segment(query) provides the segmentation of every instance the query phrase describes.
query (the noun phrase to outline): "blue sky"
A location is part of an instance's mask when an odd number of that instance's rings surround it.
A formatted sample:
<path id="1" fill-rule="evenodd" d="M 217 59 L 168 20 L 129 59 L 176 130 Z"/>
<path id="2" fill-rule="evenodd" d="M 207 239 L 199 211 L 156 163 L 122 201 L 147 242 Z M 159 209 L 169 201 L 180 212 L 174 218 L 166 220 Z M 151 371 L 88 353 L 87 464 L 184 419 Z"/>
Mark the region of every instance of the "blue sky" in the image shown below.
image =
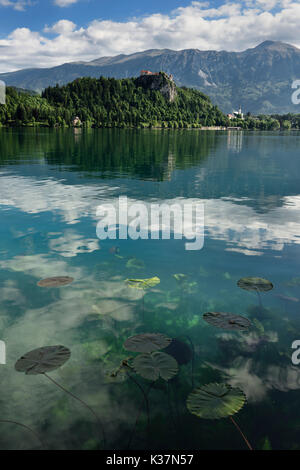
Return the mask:
<path id="1" fill-rule="evenodd" d="M 106 55 L 128 54 L 152 48 L 167 48 L 177 50 L 191 48 L 206 50 L 232 50 L 237 51 L 252 47 L 265 40 L 279 40 L 300 47 L 300 0 L 251 0 L 233 1 L 227 0 L 205 1 L 179 0 L 54 0 L 0 0 L 0 72 L 16 70 L 21 68 L 54 66 L 66 62 L 81 60 L 89 61 Z"/>
<path id="2" fill-rule="evenodd" d="M 67 7 L 60 7 L 55 4 L 54 0 L 32 0 L 32 6 L 23 6 L 24 10 L 14 10 L 12 6 L 0 8 L 0 34 L 3 36 L 18 27 L 27 27 L 37 30 L 42 30 L 46 23 L 54 23 L 62 19 L 68 19 L 79 25 L 85 26 L 94 19 L 111 19 L 119 21 L 125 21 L 132 17 L 152 14 L 158 12 L 163 13 L 167 13 L 181 6 L 187 6 L 192 2 L 188 0 L 140 0 L 82 0 Z M 213 4 L 217 5 L 221 2 L 212 2 Z"/>

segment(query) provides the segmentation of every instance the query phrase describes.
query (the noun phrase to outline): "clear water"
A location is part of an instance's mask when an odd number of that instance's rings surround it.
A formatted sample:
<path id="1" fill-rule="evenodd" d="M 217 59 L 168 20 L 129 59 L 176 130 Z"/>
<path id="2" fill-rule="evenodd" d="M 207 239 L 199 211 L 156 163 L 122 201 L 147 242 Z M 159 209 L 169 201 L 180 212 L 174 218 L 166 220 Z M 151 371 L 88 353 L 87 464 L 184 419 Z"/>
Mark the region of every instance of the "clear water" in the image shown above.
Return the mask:
<path id="1" fill-rule="evenodd" d="M 100 417 L 105 427 L 108 449 L 126 449 L 131 435 L 130 449 L 244 449 L 246 444 L 228 419 L 213 421 L 199 419 L 188 412 L 185 403 L 194 379 L 195 386 L 211 382 L 224 382 L 243 388 L 249 401 L 235 417 L 255 449 L 262 448 L 268 441 L 273 449 L 300 449 L 300 367 L 292 364 L 292 342 L 300 338 L 300 274 L 299 270 L 300 238 L 300 133 L 236 133 L 180 131 L 64 130 L 1 130 L 0 135 L 0 324 L 1 338 L 7 345 L 7 365 L 1 365 L 1 419 L 21 422 L 36 430 L 49 449 L 98 449 L 103 447 L 100 427 L 89 410 L 66 394 L 42 375 L 27 375 L 16 372 L 14 366 L 17 359 L 26 352 L 41 346 L 63 344 L 71 350 L 71 358 L 64 366 L 48 375 L 90 405 Z M 185 251 L 183 240 L 98 240 L 96 236 L 96 208 L 100 203 L 115 200 L 119 195 L 145 202 L 197 198 L 205 203 L 205 245 L 201 251 Z M 107 376 L 130 354 L 122 346 L 127 337 L 140 332 L 160 332 L 189 344 L 191 339 L 195 352 L 193 377 L 191 361 L 180 366 L 179 375 L 168 385 L 162 381 L 155 384 L 149 392 L 150 424 L 148 428 L 142 393 L 135 383 L 121 374 L 115 382 Z M 235 313 L 260 321 L 260 327 L 241 333 L 216 329 L 203 321 L 202 314 L 207 311 L 222 311 Z M 42 446 L 29 431 L 16 425 L 0 422 L 0 449 L 38 449 Z M 260 308 L 256 294 L 237 288 L 237 280 L 245 276 L 260 276 L 272 281 L 275 289 L 262 295 L 263 308 Z M 144 317 L 140 292 L 125 286 L 125 278 L 148 278 L 157 275 L 162 282 L 144 295 Z M 74 282 L 67 287 L 46 289 L 36 286 L 40 279 L 61 275 L 74 276 Z M 183 287 L 173 276 L 177 273 L 187 274 Z M 145 391 L 150 383 L 135 375 Z M 139 260 L 136 267 L 130 267 L 130 258 Z"/>

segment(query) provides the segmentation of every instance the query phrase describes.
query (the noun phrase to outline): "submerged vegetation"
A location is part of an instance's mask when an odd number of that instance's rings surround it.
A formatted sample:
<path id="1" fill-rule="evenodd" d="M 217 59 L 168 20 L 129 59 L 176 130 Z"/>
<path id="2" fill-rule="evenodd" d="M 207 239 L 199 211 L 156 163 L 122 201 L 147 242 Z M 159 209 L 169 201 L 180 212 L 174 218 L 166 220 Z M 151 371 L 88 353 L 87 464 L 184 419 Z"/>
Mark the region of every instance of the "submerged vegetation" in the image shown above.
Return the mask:
<path id="1" fill-rule="evenodd" d="M 129 434 L 127 449 L 129 449 L 136 434 L 138 424 L 144 405 L 147 419 L 146 431 L 148 446 L 149 442 L 151 422 L 150 417 L 150 391 L 157 387 L 161 387 L 164 391 L 169 417 L 174 424 L 174 428 L 178 429 L 180 412 L 178 406 L 178 399 L 175 389 L 182 386 L 182 380 L 186 381 L 186 375 L 179 372 L 192 360 L 192 388 L 186 397 L 186 410 L 204 420 L 216 420 L 228 417 L 243 439 L 248 448 L 252 450 L 251 444 L 233 416 L 241 410 L 246 402 L 246 396 L 242 388 L 232 386 L 226 382 L 212 382 L 201 385 L 201 375 L 199 385 L 194 386 L 194 345 L 189 335 L 183 334 L 190 343 L 191 348 L 178 338 L 173 338 L 164 333 L 149 332 L 135 334 L 128 337 L 123 343 L 123 349 L 134 355 L 121 359 L 119 365 L 108 374 L 111 380 L 120 386 L 126 378 L 141 392 L 142 398 L 133 429 Z M 75 395 L 57 382 L 48 373 L 58 369 L 70 360 L 71 352 L 67 347 L 59 345 L 38 348 L 23 355 L 15 364 L 15 369 L 28 375 L 43 375 L 60 389 L 83 405 L 93 414 L 100 426 L 102 434 L 102 441 L 101 448 L 106 448 L 107 444 L 106 435 L 107 426 L 91 407 L 83 400 Z M 218 312 L 205 312 L 202 319 L 211 326 L 232 331 L 241 336 L 239 341 L 243 344 L 243 334 L 256 335 L 260 338 L 266 337 L 265 328 L 259 319 L 254 318 L 252 322 L 246 317 L 230 313 Z M 266 279 L 254 277 L 244 277 L 237 282 L 237 286 L 248 291 L 267 292 L 273 288 L 273 284 Z M 144 291 L 159 284 L 161 279 L 155 276 L 151 278 L 125 280 L 127 288 L 136 288 Z M 37 285 L 48 287 L 63 287 L 75 280 L 67 276 L 57 276 L 40 281 Z M 173 275 L 177 283 L 187 282 L 188 275 L 182 273 Z M 265 437 L 261 448 L 271 447 L 269 438 Z M 39 437 L 32 429 L 20 423 L 14 422 L 33 432 Z M 165 390 L 162 386 L 163 382 L 168 383 Z M 122 258 L 120 262 L 126 263 L 126 258 Z M 196 379 L 199 383 L 199 372 Z"/>
<path id="2" fill-rule="evenodd" d="M 70 359 L 71 351 L 67 348 L 58 344 L 57 346 L 48 346 L 35 349 L 25 354 L 16 362 L 15 367 L 16 371 L 21 372 L 25 372 L 26 375 L 36 375 L 41 374 L 46 377 L 59 388 L 86 407 L 93 415 L 102 428 L 104 449 L 106 444 L 105 432 L 101 421 L 93 409 L 86 403 L 83 400 L 76 396 L 54 380 L 48 373 L 59 368 Z"/>

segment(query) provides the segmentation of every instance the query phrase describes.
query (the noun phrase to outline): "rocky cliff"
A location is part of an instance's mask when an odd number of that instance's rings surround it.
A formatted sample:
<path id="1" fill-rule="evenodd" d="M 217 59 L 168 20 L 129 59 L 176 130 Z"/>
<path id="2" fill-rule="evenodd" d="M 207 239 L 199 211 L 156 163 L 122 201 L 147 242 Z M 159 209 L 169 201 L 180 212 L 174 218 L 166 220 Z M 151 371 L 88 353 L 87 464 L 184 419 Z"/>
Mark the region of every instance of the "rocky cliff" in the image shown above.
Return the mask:
<path id="1" fill-rule="evenodd" d="M 161 73 L 150 75 L 143 75 L 139 77 L 135 80 L 136 85 L 144 88 L 145 89 L 149 89 L 156 90 L 160 91 L 163 96 L 170 102 L 173 102 L 177 94 L 176 86 L 172 78 L 164 72 L 159 72 Z"/>

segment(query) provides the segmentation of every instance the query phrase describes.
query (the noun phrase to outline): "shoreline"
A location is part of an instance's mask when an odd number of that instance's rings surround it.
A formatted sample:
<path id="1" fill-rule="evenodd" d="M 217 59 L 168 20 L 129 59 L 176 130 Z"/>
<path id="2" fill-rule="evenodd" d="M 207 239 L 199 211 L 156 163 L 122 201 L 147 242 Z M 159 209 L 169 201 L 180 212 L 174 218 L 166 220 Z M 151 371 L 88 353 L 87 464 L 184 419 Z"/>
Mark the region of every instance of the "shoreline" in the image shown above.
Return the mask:
<path id="1" fill-rule="evenodd" d="M 78 130 L 101 129 L 134 130 L 140 130 L 147 131 L 151 130 L 164 131 L 183 131 L 181 130 L 190 131 L 228 131 L 226 132 L 234 131 L 239 132 L 243 131 L 252 132 L 277 132 L 296 131 L 300 131 L 300 129 L 293 128 L 287 129 L 280 128 L 276 129 L 245 129 L 241 127 L 206 126 L 198 127 L 133 127 L 119 127 L 115 126 L 113 127 L 105 126 L 101 127 L 85 126 L 51 126 L 44 124 L 26 125 L 27 124 L 19 125 L 0 125 L 0 131 L 3 127 L 3 129 L 55 129 L 54 130 L 68 129 Z"/>

